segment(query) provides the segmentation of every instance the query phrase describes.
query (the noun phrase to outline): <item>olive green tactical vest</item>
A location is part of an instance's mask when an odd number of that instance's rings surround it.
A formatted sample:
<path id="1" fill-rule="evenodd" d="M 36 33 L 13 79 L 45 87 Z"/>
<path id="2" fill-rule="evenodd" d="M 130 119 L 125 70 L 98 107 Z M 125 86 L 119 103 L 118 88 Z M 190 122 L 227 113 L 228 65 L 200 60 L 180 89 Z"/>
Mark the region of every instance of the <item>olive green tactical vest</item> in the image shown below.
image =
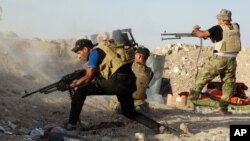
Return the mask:
<path id="1" fill-rule="evenodd" d="M 104 59 L 100 65 L 100 72 L 103 78 L 107 79 L 118 70 L 118 69 L 126 64 L 131 63 L 134 61 L 135 48 L 133 47 L 125 46 L 121 44 L 119 44 L 113 40 L 107 40 L 99 42 L 98 47 L 104 51 L 106 55 Z"/>
<path id="2" fill-rule="evenodd" d="M 133 94 L 133 99 L 136 100 L 145 100 L 147 98 L 146 93 L 146 91 L 148 87 L 148 85 L 152 78 L 153 73 L 151 69 L 145 65 L 140 64 L 136 62 L 134 62 L 132 66 L 132 70 L 134 73 L 136 77 L 136 89 Z"/>
<path id="3" fill-rule="evenodd" d="M 241 51 L 241 45 L 240 36 L 240 32 L 238 27 L 235 23 L 231 24 L 233 25 L 233 29 L 231 30 L 225 25 L 221 25 L 221 27 L 223 30 L 223 37 L 222 41 L 218 42 L 215 43 L 215 49 L 220 52 L 231 53 L 237 52 Z"/>

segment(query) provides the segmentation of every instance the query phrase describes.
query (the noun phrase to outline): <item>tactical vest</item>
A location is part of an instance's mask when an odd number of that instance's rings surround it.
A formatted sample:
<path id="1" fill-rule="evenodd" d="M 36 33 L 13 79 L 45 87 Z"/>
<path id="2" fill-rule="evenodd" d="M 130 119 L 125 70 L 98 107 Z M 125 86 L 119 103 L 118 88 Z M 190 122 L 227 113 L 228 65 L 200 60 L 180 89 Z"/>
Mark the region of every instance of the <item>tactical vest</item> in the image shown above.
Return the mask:
<path id="1" fill-rule="evenodd" d="M 221 25 L 221 27 L 223 30 L 223 39 L 220 41 L 215 43 L 215 50 L 220 51 L 218 52 L 232 53 L 241 51 L 241 46 L 240 35 L 239 26 L 238 28 L 237 24 L 233 23 L 232 26 L 233 24 L 233 28 L 231 31 L 228 26 L 224 25 Z"/>
<path id="2" fill-rule="evenodd" d="M 119 68 L 129 63 L 132 63 L 134 60 L 135 49 L 134 47 L 124 46 L 123 44 L 119 44 L 113 40 L 105 40 L 107 41 L 103 41 L 99 42 L 98 47 L 104 51 L 106 55 L 104 59 L 100 65 L 100 72 L 103 78 L 108 79 L 109 79 L 111 75 L 115 73 Z"/>
<path id="3" fill-rule="evenodd" d="M 145 65 L 144 65 L 134 62 L 132 65 L 132 70 L 134 73 L 136 77 L 136 89 L 133 94 L 133 99 L 136 100 L 143 100 L 147 98 L 146 94 L 146 90 L 148 87 L 148 85 L 151 80 L 153 76 L 153 73 L 151 69 Z"/>

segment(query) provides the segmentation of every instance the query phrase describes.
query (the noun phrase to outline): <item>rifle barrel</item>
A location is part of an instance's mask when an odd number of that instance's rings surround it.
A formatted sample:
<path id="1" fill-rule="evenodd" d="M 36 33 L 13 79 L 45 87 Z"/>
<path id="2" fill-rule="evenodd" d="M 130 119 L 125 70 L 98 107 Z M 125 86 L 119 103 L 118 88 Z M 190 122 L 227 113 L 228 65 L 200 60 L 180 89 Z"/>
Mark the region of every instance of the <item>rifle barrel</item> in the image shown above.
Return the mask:
<path id="1" fill-rule="evenodd" d="M 51 89 L 43 92 L 44 94 L 48 94 L 53 92 L 58 90 L 57 89 L 56 87 L 55 87 Z"/>
<path id="2" fill-rule="evenodd" d="M 24 98 L 39 92 L 40 93 L 47 94 L 55 91 L 58 90 L 58 85 L 59 87 L 61 83 L 68 84 L 69 84 L 76 79 L 78 79 L 85 75 L 86 74 L 86 70 L 78 70 L 70 74 L 66 75 L 61 78 L 62 79 L 54 83 L 39 89 L 30 93 L 29 94 L 26 90 L 25 93 L 26 94 L 21 97 Z M 67 89 L 69 89 L 68 87 Z"/>
<path id="3" fill-rule="evenodd" d="M 37 91 L 34 91 L 30 93 L 28 93 L 22 96 L 22 98 L 24 98 L 34 94 L 38 92 L 39 92 L 39 90 L 35 90 Z"/>
<path id="4" fill-rule="evenodd" d="M 30 93 L 27 93 L 23 96 L 21 97 L 23 98 L 27 97 L 36 93 L 40 92 L 41 93 L 45 93 L 49 91 L 51 89 L 55 88 L 56 86 L 59 82 L 55 82 L 55 83 L 49 85 L 37 90 Z"/>
<path id="5" fill-rule="evenodd" d="M 51 84 L 40 89 L 41 93 L 43 93 L 43 92 L 53 88 L 57 86 L 59 82 L 54 82 L 56 83 Z"/>
<path id="6" fill-rule="evenodd" d="M 166 40 L 177 39 L 181 39 L 181 37 L 195 37 L 197 36 L 193 33 L 162 33 L 161 36 L 162 36 L 162 40 Z M 168 36 L 170 37 L 167 37 Z"/>

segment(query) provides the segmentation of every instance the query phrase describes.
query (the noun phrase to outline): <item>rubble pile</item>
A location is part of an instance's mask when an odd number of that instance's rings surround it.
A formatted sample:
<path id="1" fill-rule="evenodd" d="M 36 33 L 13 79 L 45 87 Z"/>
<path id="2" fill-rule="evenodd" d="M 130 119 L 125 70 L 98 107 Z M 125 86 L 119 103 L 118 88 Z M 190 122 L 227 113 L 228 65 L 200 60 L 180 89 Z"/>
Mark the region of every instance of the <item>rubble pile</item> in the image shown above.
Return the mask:
<path id="1" fill-rule="evenodd" d="M 199 47 L 201 46 L 186 44 L 177 43 L 175 44 L 167 44 L 161 48 L 157 48 L 152 51 L 152 53 L 165 56 L 165 60 L 163 76 L 165 78 L 171 79 L 170 80 L 173 94 L 176 95 L 180 93 L 180 92 L 187 91 L 191 88 L 195 81 L 195 77 L 197 73 L 198 72 L 199 72 L 208 60 L 209 58 L 212 54 L 213 47 L 205 46 Z M 249 85 L 247 86 L 250 86 L 250 82 L 247 78 L 247 80 L 242 76 L 249 76 L 249 75 L 247 71 L 246 72 L 244 67 L 245 65 L 249 66 L 249 57 L 245 56 L 246 52 L 250 52 L 247 49 L 243 48 L 241 52 L 239 54 L 237 58 L 238 63 L 237 76 L 237 80 L 245 83 Z M 215 82 L 219 80 L 219 78 L 215 78 Z"/>

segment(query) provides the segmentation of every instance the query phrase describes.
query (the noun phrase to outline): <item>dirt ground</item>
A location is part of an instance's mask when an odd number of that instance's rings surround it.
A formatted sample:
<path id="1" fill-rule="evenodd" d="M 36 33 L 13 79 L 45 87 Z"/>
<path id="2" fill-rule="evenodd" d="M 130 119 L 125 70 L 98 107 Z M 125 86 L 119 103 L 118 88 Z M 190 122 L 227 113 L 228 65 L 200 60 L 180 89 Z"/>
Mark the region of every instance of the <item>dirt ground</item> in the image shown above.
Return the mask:
<path id="1" fill-rule="evenodd" d="M 31 40 L 15 38 L 0 38 L 0 63 L 1 67 L 0 72 L 0 137 L 0 141 L 27 141 L 31 140 L 29 135 L 32 130 L 36 128 L 40 128 L 47 130 L 62 125 L 66 122 L 69 114 L 70 106 L 70 99 L 67 92 L 56 92 L 46 95 L 38 94 L 25 98 L 21 98 L 24 94 L 24 90 L 32 91 L 57 81 L 62 76 L 78 68 L 74 66 L 80 66 L 69 51 L 72 46 L 75 39 L 64 41 L 59 40 L 55 41 L 36 39 Z M 67 134 L 74 135 L 80 137 L 82 141 L 137 141 L 135 140 L 156 141 L 229 141 L 229 126 L 233 124 L 249 124 L 250 117 L 249 111 L 239 111 L 231 110 L 234 114 L 230 116 L 223 116 L 216 112 L 218 109 L 202 107 L 202 113 L 195 113 L 191 110 L 186 108 L 170 107 L 165 104 L 161 104 L 150 100 L 150 112 L 146 114 L 159 122 L 171 128 L 171 132 L 156 135 L 149 129 L 140 124 L 130 120 L 119 114 L 109 111 L 108 102 L 112 96 L 92 96 L 87 98 L 84 108 L 82 109 L 81 118 L 84 130 L 78 125 L 76 131 L 67 132 Z M 155 49 L 153 53 L 164 55 L 166 59 L 164 73 L 163 77 L 170 78 L 173 94 L 178 94 L 179 92 L 186 91 L 193 85 L 196 68 L 196 62 L 199 51 L 199 47 L 191 45 L 183 45 L 180 49 L 172 49 L 166 46 L 159 49 Z M 250 64 L 250 56 L 249 58 L 250 49 L 248 48 L 239 53 L 238 58 L 237 82 L 243 82 L 250 87 L 250 74 L 247 72 Z M 198 63 L 201 69 L 211 54 L 211 49 L 204 47 L 202 49 Z M 175 67 L 180 68 L 176 71 Z M 246 92 L 249 97 L 249 91 Z"/>

